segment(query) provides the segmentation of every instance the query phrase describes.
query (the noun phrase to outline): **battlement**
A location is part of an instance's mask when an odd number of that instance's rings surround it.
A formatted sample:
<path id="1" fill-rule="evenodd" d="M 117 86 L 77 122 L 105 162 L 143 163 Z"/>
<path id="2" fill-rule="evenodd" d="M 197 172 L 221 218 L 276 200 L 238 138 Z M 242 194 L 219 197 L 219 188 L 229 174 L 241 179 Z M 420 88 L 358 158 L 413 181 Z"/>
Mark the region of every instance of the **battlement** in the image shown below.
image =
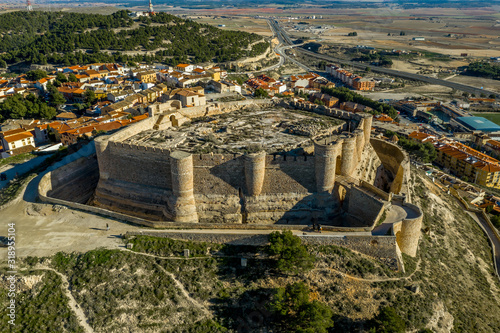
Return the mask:
<path id="1" fill-rule="evenodd" d="M 193 154 L 193 160 L 196 166 L 209 165 L 216 165 L 224 163 L 230 160 L 239 158 L 244 155 L 242 154 L 218 154 L 211 153 L 207 154 Z"/>
<path id="2" fill-rule="evenodd" d="M 161 148 L 148 145 L 141 144 L 137 144 L 111 141 L 110 143 L 110 147 L 126 150 L 146 151 L 148 152 L 162 154 L 168 154 L 172 151 L 169 149 Z"/>

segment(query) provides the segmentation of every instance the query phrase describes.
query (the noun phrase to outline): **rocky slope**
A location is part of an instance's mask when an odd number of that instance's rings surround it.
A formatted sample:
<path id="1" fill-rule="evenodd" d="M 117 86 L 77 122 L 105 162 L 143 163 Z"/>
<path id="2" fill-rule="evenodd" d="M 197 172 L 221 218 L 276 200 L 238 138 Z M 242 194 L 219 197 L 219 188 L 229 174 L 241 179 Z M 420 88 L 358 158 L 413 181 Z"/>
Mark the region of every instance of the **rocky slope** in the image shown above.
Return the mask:
<path id="1" fill-rule="evenodd" d="M 225 332 L 225 328 L 237 332 L 269 331 L 272 317 L 265 305 L 273 289 L 297 281 L 305 281 L 312 290 L 311 297 L 328 304 L 335 313 L 335 325 L 331 332 L 365 332 L 368 327 L 367 322 L 384 306 L 393 306 L 407 324 L 408 332 L 417 332 L 427 327 L 435 332 L 500 332 L 500 284 L 493 270 L 491 249 L 483 232 L 476 223 L 453 198 L 442 192 L 428 180 L 421 171 L 413 170 L 409 182 L 413 202 L 421 206 L 425 214 L 423 232 L 416 258 L 405 257 L 406 274 L 392 271 L 382 263 L 348 250 L 332 246 L 308 247 L 318 259 L 313 270 L 296 276 L 276 275 L 269 270 L 269 262 L 252 248 L 235 248 L 223 249 L 217 244 L 173 243 L 159 247 L 150 240 L 144 240 L 141 249 L 149 249 L 150 256 L 131 251 L 98 249 L 82 254 L 60 254 L 42 259 L 28 258 L 23 261 L 27 271 L 21 271 L 18 312 L 20 320 L 35 322 L 37 318 L 52 318 L 43 322 L 45 330 L 66 332 L 75 330 L 77 314 L 73 313 L 65 294 L 66 287 L 57 279 L 52 282 L 49 278 L 56 278 L 53 272 L 33 269 L 42 265 L 50 266 L 65 276 L 70 284 L 72 295 L 95 332 Z M 7 284 L 4 279 L 0 282 L 0 327 L 6 327 Z M 184 248 L 188 248 L 199 257 L 188 259 L 177 258 Z M 240 256 L 250 258 L 246 268 L 241 267 Z M 64 313 L 65 321 L 57 320 L 59 313 Z M 43 306 L 48 301 L 59 307 Z M 48 287 L 57 296 L 51 298 Z M 16 331 L 23 331 L 20 321 Z"/>

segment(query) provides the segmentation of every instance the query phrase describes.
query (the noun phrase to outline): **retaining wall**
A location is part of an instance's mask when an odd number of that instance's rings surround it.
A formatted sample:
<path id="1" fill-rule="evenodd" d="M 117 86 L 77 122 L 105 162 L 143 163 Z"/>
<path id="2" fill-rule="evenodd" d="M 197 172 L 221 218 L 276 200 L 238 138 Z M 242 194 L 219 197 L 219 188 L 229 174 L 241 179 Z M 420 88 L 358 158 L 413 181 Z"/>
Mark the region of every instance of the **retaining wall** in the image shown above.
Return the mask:
<path id="1" fill-rule="evenodd" d="M 355 251 L 383 261 L 389 265 L 393 270 L 403 270 L 403 265 L 397 249 L 396 237 L 392 236 L 328 236 L 303 234 L 299 236 L 304 244 L 313 245 L 335 245 Z M 138 236 L 136 235 L 159 237 L 200 242 L 205 242 L 221 244 L 258 246 L 264 246 L 268 244 L 268 234 L 229 234 L 227 233 L 219 234 L 188 232 L 183 233 L 171 232 L 152 232 L 142 231 L 140 232 L 127 232 L 126 236 Z"/>
<path id="2" fill-rule="evenodd" d="M 99 172 L 95 154 L 88 157 L 81 158 L 67 165 L 61 167 L 53 171 L 48 173 L 43 184 L 43 189 L 47 194 L 47 195 L 57 199 L 72 198 L 72 201 L 79 203 L 86 204 L 92 195 L 99 179 Z"/>
<path id="3" fill-rule="evenodd" d="M 348 192 L 347 212 L 351 215 L 362 221 L 371 221 L 372 226 L 382 215 L 385 209 L 386 202 L 381 200 L 359 188 L 352 187 Z"/>
<path id="4" fill-rule="evenodd" d="M 379 196 L 384 200 L 389 202 L 391 201 L 393 196 L 392 193 L 388 193 L 371 184 L 370 184 L 365 181 L 361 180 L 360 183 L 361 187 L 362 187 L 378 195 Z"/>

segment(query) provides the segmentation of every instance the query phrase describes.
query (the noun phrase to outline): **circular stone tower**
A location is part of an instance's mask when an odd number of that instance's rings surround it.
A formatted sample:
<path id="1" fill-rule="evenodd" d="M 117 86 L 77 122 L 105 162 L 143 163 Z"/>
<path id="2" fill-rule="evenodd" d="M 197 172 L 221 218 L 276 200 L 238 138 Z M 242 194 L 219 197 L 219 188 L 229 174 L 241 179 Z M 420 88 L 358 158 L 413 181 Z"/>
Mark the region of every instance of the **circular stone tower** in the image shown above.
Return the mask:
<path id="1" fill-rule="evenodd" d="M 371 131 L 373 116 L 369 114 L 365 114 L 363 120 L 364 141 L 364 144 L 365 146 L 369 144 L 370 143 Z"/>
<path id="2" fill-rule="evenodd" d="M 321 193 L 322 192 L 332 192 L 335 182 L 336 160 L 339 153 L 340 148 L 342 144 L 342 141 L 335 142 L 337 143 L 327 145 L 323 145 L 316 142 L 314 144 L 314 156 L 315 170 L 317 191 Z"/>
<path id="3" fill-rule="evenodd" d="M 261 152 L 245 155 L 244 165 L 245 171 L 245 176 L 247 191 L 250 196 L 257 196 L 261 193 L 265 176 L 266 152 L 262 150 Z"/>
<path id="4" fill-rule="evenodd" d="M 342 162 L 340 170 L 341 170 L 341 175 L 349 177 L 354 169 L 356 162 L 356 136 L 350 135 L 352 134 L 348 134 L 343 136 L 342 150 L 342 154 L 341 159 Z"/>
<path id="5" fill-rule="evenodd" d="M 193 187 L 193 162 L 192 155 L 189 153 L 181 151 L 175 151 L 170 154 L 170 161 L 172 182 L 173 202 L 173 220 L 176 222 L 198 222 L 198 218 L 194 196 Z"/>

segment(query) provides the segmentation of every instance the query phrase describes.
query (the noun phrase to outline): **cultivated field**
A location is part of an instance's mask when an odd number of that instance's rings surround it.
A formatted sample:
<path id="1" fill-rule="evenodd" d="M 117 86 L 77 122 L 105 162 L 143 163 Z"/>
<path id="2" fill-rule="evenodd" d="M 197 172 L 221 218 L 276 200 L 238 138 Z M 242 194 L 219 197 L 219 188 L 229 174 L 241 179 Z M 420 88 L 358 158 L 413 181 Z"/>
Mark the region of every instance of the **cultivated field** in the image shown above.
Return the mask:
<path id="1" fill-rule="evenodd" d="M 406 10 L 395 7 L 379 9 L 353 9 L 323 8 L 311 6 L 307 8 L 293 8 L 285 10 L 271 7 L 219 9 L 204 10 L 202 14 L 210 13 L 218 18 L 208 18 L 209 23 L 214 25 L 225 24 L 227 29 L 255 28 L 257 33 L 265 33 L 259 29 L 268 30 L 263 21 L 252 19 L 249 15 L 255 15 L 283 17 L 283 23 L 289 22 L 287 17 L 294 17 L 299 20 L 290 20 L 290 27 L 299 21 L 321 26 L 331 25 L 335 27 L 318 35 L 303 33 L 295 33 L 296 37 L 311 37 L 335 44 L 350 45 L 364 45 L 380 48 L 428 51 L 456 56 L 467 53 L 468 57 L 500 57 L 500 25 L 497 21 L 500 17 L 498 8 L 459 9 L 453 8 L 427 8 Z M 413 41 L 412 37 L 425 37 L 425 41 Z M 348 33 L 355 31 L 359 34 L 355 37 L 347 37 Z M 188 13 L 202 13 L 202 11 L 192 11 Z M 316 19 L 305 19 L 314 15 Z M 406 35 L 399 36 L 402 30 Z"/>
<path id="2" fill-rule="evenodd" d="M 346 45 L 364 45 L 379 48 L 425 51 L 446 54 L 457 57 L 466 52 L 469 57 L 500 57 L 500 26 L 497 21 L 496 10 L 474 10 L 438 9 L 428 10 L 380 10 L 376 11 L 354 10 L 342 10 L 336 15 L 328 15 L 324 13 L 323 19 L 309 20 L 300 20 L 315 25 L 332 25 L 336 27 L 317 36 L 325 42 Z M 358 36 L 348 38 L 347 33 L 357 31 Z M 413 37 L 424 37 L 426 41 L 414 41 Z M 404 35 L 399 34 L 404 31 Z"/>

